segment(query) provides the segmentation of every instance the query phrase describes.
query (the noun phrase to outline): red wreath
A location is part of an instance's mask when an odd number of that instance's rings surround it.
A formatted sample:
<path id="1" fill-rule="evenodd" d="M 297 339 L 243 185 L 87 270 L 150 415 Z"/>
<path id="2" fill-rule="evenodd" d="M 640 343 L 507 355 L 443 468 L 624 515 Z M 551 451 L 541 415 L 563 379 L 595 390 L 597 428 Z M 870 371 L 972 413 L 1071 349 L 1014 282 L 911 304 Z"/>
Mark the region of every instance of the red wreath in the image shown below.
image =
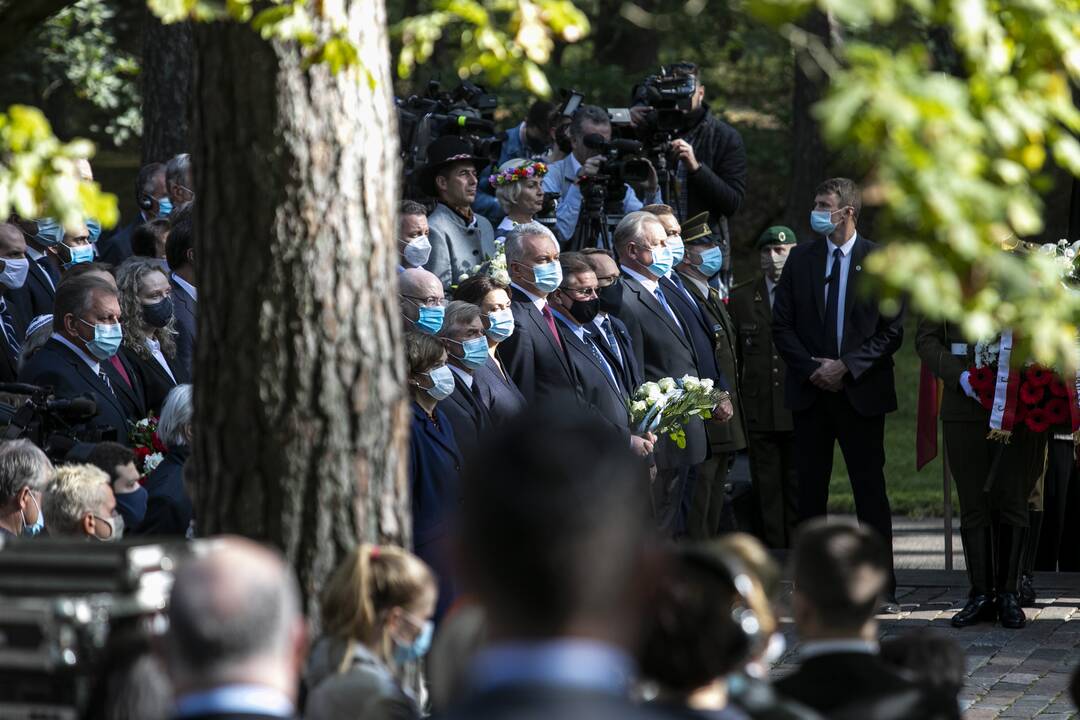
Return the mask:
<path id="1" fill-rule="evenodd" d="M 1040 385 L 1032 382 L 1030 377 L 1021 384 L 1018 395 L 1019 399 L 1024 405 L 1033 406 L 1038 404 L 1042 401 L 1046 391 L 1045 385 Z"/>
<path id="2" fill-rule="evenodd" d="M 1054 377 L 1051 383 L 1048 385 L 1048 389 L 1051 396 L 1064 399 L 1068 397 L 1068 388 L 1062 380 L 1057 377 Z"/>
<path id="3" fill-rule="evenodd" d="M 1043 408 L 1037 407 L 1029 411 L 1024 421 L 1029 430 L 1035 433 L 1039 433 L 1046 432 L 1049 428 L 1051 424 L 1047 411 Z"/>
<path id="4" fill-rule="evenodd" d="M 1026 370 L 1026 380 L 1035 386 L 1042 387 L 1050 384 L 1055 378 L 1055 374 L 1046 368 L 1037 365 L 1033 365 Z"/>

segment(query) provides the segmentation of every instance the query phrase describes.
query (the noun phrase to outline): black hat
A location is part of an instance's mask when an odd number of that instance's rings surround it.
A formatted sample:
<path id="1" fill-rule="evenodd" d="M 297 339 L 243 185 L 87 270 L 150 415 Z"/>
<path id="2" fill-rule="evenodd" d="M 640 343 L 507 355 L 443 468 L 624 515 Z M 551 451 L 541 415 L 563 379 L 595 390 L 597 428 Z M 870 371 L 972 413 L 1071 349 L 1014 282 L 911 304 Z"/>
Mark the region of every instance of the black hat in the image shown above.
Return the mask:
<path id="1" fill-rule="evenodd" d="M 475 156 L 471 144 L 464 139 L 454 136 L 441 136 L 428 145 L 427 152 L 427 164 L 422 167 L 419 173 L 419 187 L 427 194 L 433 197 L 437 196 L 434 180 L 436 173 L 440 168 L 453 162 L 468 161 L 473 163 L 478 173 L 489 164 L 489 160 Z"/>

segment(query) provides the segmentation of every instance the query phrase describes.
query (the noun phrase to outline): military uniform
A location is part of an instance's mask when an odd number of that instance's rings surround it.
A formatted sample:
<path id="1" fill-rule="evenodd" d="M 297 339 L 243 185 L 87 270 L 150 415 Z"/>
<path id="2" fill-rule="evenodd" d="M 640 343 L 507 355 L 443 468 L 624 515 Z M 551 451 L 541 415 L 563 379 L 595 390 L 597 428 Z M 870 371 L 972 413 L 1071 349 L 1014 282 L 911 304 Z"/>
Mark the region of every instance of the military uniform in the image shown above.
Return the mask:
<path id="1" fill-rule="evenodd" d="M 943 381 L 940 412 L 946 457 L 956 485 L 961 517 L 961 533 L 972 592 L 968 605 L 954 619 L 954 624 L 961 626 L 993 617 L 992 607 L 988 605 L 995 591 L 1001 596 L 1017 593 L 1024 537 L 1028 526 L 1028 498 L 1045 465 L 1047 433 L 1034 433 L 1022 426 L 1015 428 L 1008 444 L 988 439 L 990 414 L 979 402 L 967 396 L 961 385 L 961 375 L 975 365 L 973 344 L 968 341 L 952 323 L 920 320 L 916 336 L 916 352 L 935 376 Z M 995 569 L 993 541 L 997 541 L 997 560 Z M 964 614 L 970 607 L 975 616 L 968 618 Z M 998 601 L 1000 615 L 1002 602 L 1012 602 L 1008 598 Z M 1016 622 L 1023 624 L 1022 613 Z"/>
<path id="2" fill-rule="evenodd" d="M 798 518 L 797 501 L 798 485 L 793 455 L 794 441 L 792 417 L 784 402 L 784 380 L 786 368 L 772 341 L 770 292 L 764 276 L 733 288 L 730 307 L 737 334 L 737 360 L 739 368 L 739 386 L 748 437 L 750 468 L 760 508 L 763 540 L 769 548 L 790 548 Z"/>

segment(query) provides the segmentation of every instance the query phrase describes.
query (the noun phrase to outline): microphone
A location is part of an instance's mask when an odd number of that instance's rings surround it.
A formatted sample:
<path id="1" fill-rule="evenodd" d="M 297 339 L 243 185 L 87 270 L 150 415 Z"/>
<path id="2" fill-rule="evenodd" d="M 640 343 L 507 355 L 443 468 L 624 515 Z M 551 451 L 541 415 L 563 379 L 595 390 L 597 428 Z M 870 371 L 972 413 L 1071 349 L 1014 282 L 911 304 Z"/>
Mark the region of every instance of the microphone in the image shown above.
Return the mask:
<path id="1" fill-rule="evenodd" d="M 0 392 L 24 395 L 33 395 L 44 390 L 44 388 L 30 384 L 24 383 L 10 382 L 12 383 L 0 383 Z"/>

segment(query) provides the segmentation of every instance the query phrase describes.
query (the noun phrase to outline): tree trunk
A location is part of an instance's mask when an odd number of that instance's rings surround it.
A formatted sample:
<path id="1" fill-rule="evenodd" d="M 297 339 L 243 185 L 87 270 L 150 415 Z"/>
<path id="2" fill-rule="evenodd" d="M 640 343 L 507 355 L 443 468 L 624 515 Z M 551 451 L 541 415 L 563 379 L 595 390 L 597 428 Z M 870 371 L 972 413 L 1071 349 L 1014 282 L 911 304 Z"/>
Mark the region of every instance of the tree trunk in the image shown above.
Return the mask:
<path id="1" fill-rule="evenodd" d="M 192 63 L 193 41 L 191 24 L 186 22 L 163 25 L 150 10 L 146 10 L 144 25 L 143 63 L 140 75 L 141 81 L 143 125 L 142 148 L 142 163 L 163 162 L 182 152 L 189 152 L 190 100 L 192 96 Z"/>
<path id="2" fill-rule="evenodd" d="M 595 16 L 590 18 L 593 30 L 591 37 L 594 49 L 593 57 L 598 67 L 619 66 L 629 77 L 628 86 L 640 83 L 646 75 L 657 71 L 660 33 L 651 28 L 642 28 L 626 20 L 620 13 L 625 0 L 598 0 Z M 657 11 L 656 0 L 643 0 L 636 5 L 649 12 Z"/>
<path id="3" fill-rule="evenodd" d="M 296 44 L 265 41 L 243 24 L 202 24 L 195 29 L 193 159 L 196 193 L 196 265 L 201 304 L 196 359 L 196 436 L 194 442 L 197 530 L 201 536 L 233 532 L 279 546 L 296 570 L 309 615 L 317 621 L 316 596 L 328 574 L 357 540 L 409 543 L 407 479 L 407 410 L 396 293 L 394 233 L 400 173 L 383 0 L 347 0 L 349 34 L 375 83 L 373 91 L 361 73 L 346 71 L 334 76 L 323 64 L 306 69 Z"/>

